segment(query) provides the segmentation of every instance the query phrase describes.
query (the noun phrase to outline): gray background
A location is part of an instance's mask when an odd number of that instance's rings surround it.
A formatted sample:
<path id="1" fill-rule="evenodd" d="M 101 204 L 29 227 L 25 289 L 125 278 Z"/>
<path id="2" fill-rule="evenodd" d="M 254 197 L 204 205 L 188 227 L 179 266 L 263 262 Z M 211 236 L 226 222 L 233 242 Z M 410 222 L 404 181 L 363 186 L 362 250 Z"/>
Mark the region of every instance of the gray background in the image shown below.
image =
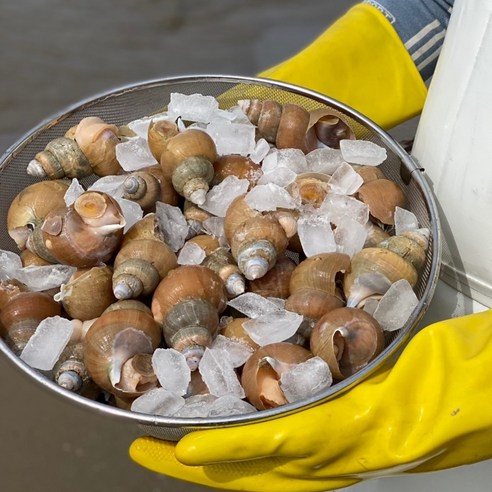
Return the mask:
<path id="1" fill-rule="evenodd" d="M 0 5 L 0 153 L 41 121 L 82 99 L 134 82 L 169 76 L 207 73 L 253 75 L 293 54 L 309 42 L 355 1 L 335 0 L 211 0 L 199 2 L 188 0 L 120 0 L 72 2 L 56 0 L 30 0 L 11 2 L 3 0 Z M 3 357 L 0 357 L 0 385 L 2 396 L 0 431 L 0 489 L 4 492 L 37 491 L 80 492 L 127 492 L 132 491 L 161 492 L 210 490 L 154 474 L 140 468 L 129 460 L 126 450 L 134 437 L 126 425 L 70 404 L 35 384 Z M 466 482 L 468 492 L 488 490 L 484 485 L 492 480 L 489 466 L 482 481 L 477 479 L 477 467 L 464 467 L 455 475 L 437 474 L 407 482 L 397 479 L 372 482 L 353 489 L 358 491 L 407 490 L 462 490 Z M 414 128 L 413 124 L 396 130 L 395 136 L 411 134 Z"/>

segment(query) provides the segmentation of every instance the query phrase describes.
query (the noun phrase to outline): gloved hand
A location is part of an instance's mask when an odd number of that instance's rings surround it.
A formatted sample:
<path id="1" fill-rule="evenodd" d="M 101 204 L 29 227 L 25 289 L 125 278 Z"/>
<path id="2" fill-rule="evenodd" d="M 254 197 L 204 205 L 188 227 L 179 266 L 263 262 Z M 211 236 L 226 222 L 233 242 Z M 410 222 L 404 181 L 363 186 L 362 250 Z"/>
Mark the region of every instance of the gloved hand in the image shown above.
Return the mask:
<path id="1" fill-rule="evenodd" d="M 307 410 L 268 422 L 238 427 L 194 432 L 184 437 L 177 444 L 146 437 L 137 439 L 129 449 L 132 459 L 146 468 L 177 478 L 221 489 L 233 490 L 285 492 L 320 491 L 344 487 L 366 478 L 404 472 L 421 472 L 438 470 L 492 458 L 492 385 L 492 309 L 484 312 L 439 322 L 425 328 L 412 339 L 393 367 L 383 369 L 341 396 Z"/>
<path id="2" fill-rule="evenodd" d="M 284 81 L 314 90 L 338 100 L 356 109 L 386 129 L 390 128 L 417 115 L 421 112 L 427 93 L 427 89 L 413 61 L 397 33 L 383 14 L 368 4 L 359 4 L 353 7 L 333 24 L 311 44 L 293 57 L 259 74 L 262 77 Z"/>

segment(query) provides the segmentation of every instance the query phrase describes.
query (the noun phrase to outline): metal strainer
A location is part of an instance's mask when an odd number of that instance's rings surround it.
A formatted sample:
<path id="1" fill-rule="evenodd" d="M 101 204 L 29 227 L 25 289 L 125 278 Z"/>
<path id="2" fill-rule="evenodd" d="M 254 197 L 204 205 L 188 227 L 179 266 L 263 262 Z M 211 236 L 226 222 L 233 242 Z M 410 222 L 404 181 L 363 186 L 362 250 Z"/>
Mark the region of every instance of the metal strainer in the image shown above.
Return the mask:
<path id="1" fill-rule="evenodd" d="M 421 226 L 431 229 L 430 243 L 425 264 L 415 289 L 419 302 L 405 326 L 398 331 L 391 333 L 384 351 L 361 371 L 315 396 L 305 400 L 272 409 L 239 416 L 204 418 L 177 418 L 146 415 L 123 410 L 94 401 L 65 390 L 28 366 L 10 351 L 4 342 L 0 339 L 0 349 L 18 368 L 50 391 L 87 409 L 124 420 L 138 427 L 138 432 L 169 440 L 176 440 L 190 431 L 219 426 L 223 427 L 241 425 L 279 417 L 325 401 L 356 384 L 373 372 L 389 358 L 396 355 L 415 332 L 431 300 L 438 278 L 440 263 L 440 246 L 438 217 L 433 196 L 421 171 L 412 159 L 395 140 L 371 121 L 350 108 L 326 96 L 288 84 L 272 82 L 263 79 L 228 76 L 209 75 L 205 76 L 191 76 L 150 81 L 121 88 L 80 103 L 48 120 L 44 121 L 7 150 L 0 161 L 0 248 L 15 251 L 16 247 L 6 230 L 6 216 L 10 203 L 22 189 L 37 180 L 26 174 L 26 167 L 35 154 L 43 149 L 50 140 L 64 135 L 66 131 L 86 116 L 98 116 L 108 122 L 121 125 L 138 118 L 156 113 L 166 106 L 172 93 L 211 95 L 218 99 L 223 110 L 232 107 L 240 99 L 272 99 L 282 103 L 296 103 L 308 109 L 329 108 L 340 113 L 353 128 L 358 138 L 368 140 L 386 148 L 388 157 L 381 167 L 386 176 L 399 184 L 407 196 L 407 208 L 416 215 Z"/>

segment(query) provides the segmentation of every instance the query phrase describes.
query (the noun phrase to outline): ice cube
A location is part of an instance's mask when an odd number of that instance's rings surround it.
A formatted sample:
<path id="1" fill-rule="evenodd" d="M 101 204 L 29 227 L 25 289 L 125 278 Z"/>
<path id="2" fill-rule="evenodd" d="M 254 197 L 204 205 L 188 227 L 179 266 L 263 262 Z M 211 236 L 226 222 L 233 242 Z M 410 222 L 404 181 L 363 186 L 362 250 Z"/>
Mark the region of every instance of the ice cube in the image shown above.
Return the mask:
<path id="1" fill-rule="evenodd" d="M 252 161 L 258 164 L 269 154 L 270 150 L 270 144 L 263 138 L 261 138 L 256 141 L 255 147 L 249 156 Z"/>
<path id="2" fill-rule="evenodd" d="M 6 250 L 0 250 L 0 281 L 15 278 L 15 272 L 21 268 L 22 268 L 22 262 L 20 256 L 16 253 Z"/>
<path id="3" fill-rule="evenodd" d="M 342 163 L 333 173 L 328 182 L 331 193 L 343 195 L 352 195 L 358 190 L 363 183 L 363 179 L 360 174 L 355 171 L 352 166 L 346 163 Z"/>
<path id="4" fill-rule="evenodd" d="M 116 198 L 117 203 L 120 207 L 125 220 L 124 233 L 137 222 L 143 218 L 143 210 L 139 203 L 127 199 L 121 198 Z"/>
<path id="5" fill-rule="evenodd" d="M 189 397 L 185 399 L 185 403 L 174 415 L 175 417 L 186 418 L 204 418 L 209 416 L 210 408 L 213 403 L 217 398 L 216 396 L 209 394 L 204 394 L 202 395 L 194 395 Z"/>
<path id="6" fill-rule="evenodd" d="M 225 217 L 228 207 L 233 200 L 239 196 L 247 192 L 249 185 L 249 181 L 246 179 L 240 179 L 232 175 L 227 177 L 220 183 L 211 188 L 207 194 L 204 202 L 201 206 L 202 209 L 207 211 L 216 216 L 221 217 Z"/>
<path id="7" fill-rule="evenodd" d="M 271 183 L 279 186 L 284 188 L 295 181 L 297 177 L 297 174 L 291 170 L 285 167 L 279 167 L 272 171 L 271 171 L 262 175 L 257 182 L 257 185 L 263 185 Z"/>
<path id="8" fill-rule="evenodd" d="M 316 356 L 311 358 L 304 362 L 295 365 L 291 368 L 283 372 L 280 377 L 280 386 L 288 402 L 291 403 L 308 398 L 331 386 L 333 380 L 332 375 L 327 363 L 321 358 Z"/>
<path id="9" fill-rule="evenodd" d="M 179 265 L 200 265 L 206 256 L 206 253 L 196 242 L 190 241 L 186 242 L 179 252 L 178 256 L 177 261 Z"/>
<path id="10" fill-rule="evenodd" d="M 152 365 L 157 378 L 162 387 L 172 392 L 181 396 L 186 394 L 191 378 L 191 372 L 184 355 L 176 350 L 171 348 L 157 348 L 152 355 Z"/>
<path id="11" fill-rule="evenodd" d="M 346 217 L 339 224 L 336 228 L 334 233 L 335 241 L 338 247 L 338 252 L 346 254 L 351 257 L 363 248 L 367 235 L 367 230 L 365 226 L 354 220 Z"/>
<path id="12" fill-rule="evenodd" d="M 176 252 L 182 248 L 188 235 L 189 230 L 189 226 L 183 213 L 179 207 L 172 206 L 162 202 L 156 202 L 156 213 L 155 217 L 157 229 L 164 239 L 166 243 L 171 249 L 172 251 Z"/>
<path id="13" fill-rule="evenodd" d="M 278 161 L 279 151 L 276 149 L 272 149 L 272 151 L 263 159 L 262 166 L 262 171 L 265 173 L 269 173 L 275 171 L 278 167 Z"/>
<path id="14" fill-rule="evenodd" d="M 217 350 L 206 348 L 203 355 L 198 368 L 204 382 L 212 395 L 219 397 L 229 394 L 233 395 L 239 398 L 245 398 L 244 390 L 241 385 L 232 363 L 228 358 L 223 356 L 222 350 Z"/>
<path id="15" fill-rule="evenodd" d="M 258 185 L 246 194 L 245 201 L 250 207 L 258 211 L 273 211 L 278 208 L 295 209 L 299 204 L 285 189 L 273 183 L 262 185 Z"/>
<path id="16" fill-rule="evenodd" d="M 64 200 L 67 207 L 73 204 L 80 195 L 85 192 L 84 188 L 79 182 L 77 178 L 73 178 L 70 185 L 67 190 L 64 196 Z"/>
<path id="17" fill-rule="evenodd" d="M 306 156 L 307 166 L 309 172 L 318 172 L 330 175 L 332 175 L 336 170 L 344 161 L 342 157 L 340 149 L 322 148 L 319 149 L 316 149 L 310 152 Z"/>
<path id="18" fill-rule="evenodd" d="M 58 316 L 55 316 L 46 318 L 40 322 L 34 333 L 30 338 L 19 357 L 27 364 L 36 369 L 48 371 L 52 369 L 63 351 L 67 345 L 73 332 L 73 325 L 71 321 L 65 318 Z"/>
<path id="19" fill-rule="evenodd" d="M 242 366 L 251 355 L 254 350 L 248 345 L 240 341 L 237 341 L 219 334 L 215 339 L 211 347 L 215 350 L 222 350 L 229 358 L 234 368 Z"/>
<path id="20" fill-rule="evenodd" d="M 122 197 L 124 193 L 124 183 L 128 176 L 124 174 L 122 175 L 111 175 L 102 177 L 97 180 L 87 189 L 93 191 L 98 191 L 103 192 L 107 194 L 116 199 Z"/>
<path id="21" fill-rule="evenodd" d="M 372 142 L 364 140 L 358 140 L 342 139 L 340 142 L 340 148 L 343 159 L 349 163 L 364 165 L 373 165 L 375 166 L 381 164 L 386 159 L 387 155 L 386 149 Z"/>
<path id="22" fill-rule="evenodd" d="M 204 232 L 218 238 L 220 243 L 222 238 L 223 238 L 225 242 L 224 222 L 224 218 L 220 217 L 210 217 L 205 219 L 202 224 Z"/>
<path id="23" fill-rule="evenodd" d="M 149 147 L 147 140 L 141 137 L 133 137 L 116 145 L 115 149 L 117 161 L 123 169 L 128 172 L 135 171 L 158 164 L 158 162 L 152 154 Z"/>
<path id="24" fill-rule="evenodd" d="M 395 234 L 399 235 L 403 232 L 409 231 L 413 231 L 418 230 L 419 226 L 418 220 L 414 213 L 410 211 L 400 207 L 396 206 L 394 214 L 395 228 Z"/>
<path id="25" fill-rule="evenodd" d="M 380 300 L 373 314 L 374 317 L 385 331 L 394 331 L 403 327 L 408 320 L 413 311 L 418 304 L 418 299 L 409 282 L 404 278 L 392 284 Z"/>
<path id="26" fill-rule="evenodd" d="M 212 122 L 208 125 L 206 131 L 214 141 L 219 155 L 236 154 L 244 156 L 251 154 L 255 148 L 255 128 L 252 124 Z"/>
<path id="27" fill-rule="evenodd" d="M 361 201 L 353 197 L 328 193 L 319 208 L 319 212 L 328 214 L 332 223 L 336 225 L 340 224 L 346 216 L 364 225 L 369 221 L 369 209 L 367 205 Z"/>
<path id="28" fill-rule="evenodd" d="M 13 277 L 26 285 L 30 291 L 43 291 L 57 288 L 64 284 L 68 283 L 69 279 L 76 270 L 76 268 L 71 266 L 58 264 L 52 264 L 54 265 L 30 266 L 17 269 Z"/>
<path id="29" fill-rule="evenodd" d="M 321 253 L 336 252 L 337 246 L 329 217 L 326 215 L 313 214 L 309 213 L 305 213 L 297 220 L 297 228 L 298 236 L 302 246 L 304 253 L 307 257 L 313 256 Z"/>
<path id="30" fill-rule="evenodd" d="M 187 95 L 179 93 L 171 93 L 168 108 L 168 114 L 170 119 L 174 120 L 180 117 L 186 121 L 190 121 L 206 123 L 210 121 L 213 112 L 217 110 L 219 105 L 216 99 L 212 96 L 207 96 L 195 93 L 196 94 Z"/>
<path id="31" fill-rule="evenodd" d="M 172 416 L 182 408 L 185 404 L 185 399 L 181 396 L 163 388 L 155 388 L 145 393 L 134 400 L 131 406 L 131 411 L 153 415 L 168 416 Z"/>
<path id="32" fill-rule="evenodd" d="M 364 273 L 361 273 L 355 280 L 350 290 L 346 303 L 347 307 L 356 307 L 362 301 L 375 294 L 382 295 L 391 287 L 391 281 L 386 276 L 378 272 L 368 272 Z"/>
<path id="33" fill-rule="evenodd" d="M 296 332 L 303 320 L 303 316 L 290 311 L 278 310 L 256 317 L 255 319 L 248 320 L 243 323 L 243 327 L 252 340 L 261 346 L 284 341 L 293 336 Z"/>
<path id="34" fill-rule="evenodd" d="M 211 417 L 222 417 L 234 415 L 240 415 L 258 411 L 255 407 L 249 403 L 235 396 L 229 394 L 217 398 L 210 406 L 208 416 Z"/>
<path id="35" fill-rule="evenodd" d="M 286 167 L 290 169 L 297 174 L 303 173 L 308 171 L 308 167 L 306 157 L 302 150 L 290 148 L 291 149 L 279 149 L 277 159 L 277 165 L 281 167 Z"/>
<path id="36" fill-rule="evenodd" d="M 228 305 L 232 307 L 247 317 L 251 318 L 255 318 L 262 315 L 279 309 L 276 303 L 273 302 L 258 294 L 251 292 L 247 292 L 228 301 Z"/>

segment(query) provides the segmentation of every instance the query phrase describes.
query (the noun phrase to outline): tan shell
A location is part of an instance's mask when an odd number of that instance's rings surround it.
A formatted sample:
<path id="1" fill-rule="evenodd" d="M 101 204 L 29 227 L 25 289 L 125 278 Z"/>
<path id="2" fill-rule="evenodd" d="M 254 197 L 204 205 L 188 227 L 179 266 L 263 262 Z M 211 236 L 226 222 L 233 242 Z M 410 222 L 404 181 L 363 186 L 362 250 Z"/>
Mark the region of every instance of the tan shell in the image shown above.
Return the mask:
<path id="1" fill-rule="evenodd" d="M 72 206 L 56 210 L 47 215 L 41 227 L 42 235 L 42 246 L 47 250 L 29 248 L 41 257 L 46 258 L 46 254 L 53 256 L 57 262 L 81 268 L 99 265 L 108 261 L 119 246 L 122 238 L 125 221 L 120 208 L 116 201 L 107 194 L 93 191 L 87 191 L 78 197 Z"/>
<path id="2" fill-rule="evenodd" d="M 60 305 L 51 298 L 51 296 L 41 292 L 20 292 L 9 300 L 3 307 L 0 313 L 0 333 L 2 337 L 14 353 L 19 355 L 41 321 L 48 317 L 61 315 L 61 310 Z"/>
<path id="3" fill-rule="evenodd" d="M 364 248 L 377 246 L 381 242 L 386 239 L 390 237 L 390 234 L 383 229 L 379 225 L 372 223 L 367 223 L 368 230 L 366 238 L 364 245 Z"/>
<path id="4" fill-rule="evenodd" d="M 203 261 L 202 265 L 209 268 L 219 275 L 224 282 L 227 292 L 230 297 L 234 297 L 245 292 L 245 280 L 236 264 L 232 255 L 228 249 L 223 247 L 219 247 L 209 253 Z"/>
<path id="5" fill-rule="evenodd" d="M 254 162 L 249 157 L 233 154 L 219 156 L 217 160 L 213 163 L 214 171 L 214 177 L 211 185 L 216 185 L 223 181 L 227 176 L 234 176 L 240 179 L 247 179 L 250 184 L 250 188 L 255 186 L 262 174 L 261 165 Z"/>
<path id="6" fill-rule="evenodd" d="M 220 243 L 216 237 L 206 234 L 199 234 L 189 239 L 187 242 L 191 242 L 196 244 L 204 250 L 207 257 L 220 247 Z"/>
<path id="7" fill-rule="evenodd" d="M 404 208 L 406 202 L 406 198 L 404 192 L 398 184 L 388 179 L 377 179 L 361 185 L 357 193 L 358 199 L 365 203 L 368 207 L 371 215 L 382 223 L 392 225 L 394 224 L 394 213 L 396 207 Z"/>
<path id="8" fill-rule="evenodd" d="M 267 345 L 263 347 L 258 348 L 247 361 L 244 366 L 242 371 L 241 382 L 248 400 L 253 405 L 259 410 L 263 410 L 279 406 L 288 403 L 280 387 L 279 381 L 280 377 L 278 373 L 270 364 L 267 360 L 271 359 L 280 365 L 283 364 L 290 365 L 302 363 L 312 357 L 312 353 L 301 346 L 285 342 L 281 342 Z"/>
<path id="9" fill-rule="evenodd" d="M 378 179 L 385 179 L 385 176 L 382 170 L 377 166 L 362 165 L 358 165 L 352 164 L 352 166 L 357 173 L 363 178 L 364 184 Z"/>
<path id="10" fill-rule="evenodd" d="M 233 340 L 240 341 L 255 349 L 259 348 L 259 345 L 253 341 L 244 329 L 243 324 L 251 318 L 242 317 L 240 318 L 231 318 L 226 321 L 222 326 L 220 330 L 220 334 L 229 338 Z"/>
<path id="11" fill-rule="evenodd" d="M 65 206 L 64 196 L 69 186 L 69 182 L 58 180 L 51 181 L 42 181 L 27 186 L 14 198 L 9 207 L 7 214 L 7 229 L 10 236 L 16 243 L 18 248 L 21 250 L 25 249 L 27 240 L 35 226 L 41 224 L 46 216 L 53 210 L 58 209 Z"/>
<path id="12" fill-rule="evenodd" d="M 290 294 L 290 289 L 289 287 L 291 275 L 296 267 L 296 263 L 293 260 L 286 256 L 280 256 L 275 265 L 262 277 L 248 282 L 248 291 L 250 291 L 265 297 L 273 297 L 287 299 Z"/>
<path id="13" fill-rule="evenodd" d="M 416 270 L 420 270 L 426 261 L 426 255 L 428 247 L 428 238 L 423 235 L 415 231 L 412 231 L 389 237 L 379 243 L 379 247 L 390 249 L 396 253 L 401 257 L 412 264 Z"/>
<path id="14" fill-rule="evenodd" d="M 123 237 L 122 246 L 128 242 L 135 239 L 160 239 L 158 235 L 156 230 L 155 219 L 155 213 L 147 213 L 144 217 L 133 224 L 126 232 Z"/>
<path id="15" fill-rule="evenodd" d="M 68 283 L 62 285 L 59 294 L 55 294 L 55 300 L 62 303 L 64 309 L 70 317 L 84 321 L 94 319 L 101 315 L 108 306 L 116 301 L 112 291 L 112 279 L 113 271 L 110 266 L 105 265 L 84 269 L 79 269 L 73 274 Z"/>
<path id="16" fill-rule="evenodd" d="M 173 121 L 165 120 L 153 121 L 150 124 L 148 130 L 148 144 L 152 154 L 159 161 L 164 150 L 166 149 L 169 139 L 173 137 L 179 133 L 178 127 Z"/>
<path id="17" fill-rule="evenodd" d="M 84 362 L 91 377 L 100 387 L 111 393 L 125 397 L 136 396 L 149 389 L 145 382 L 141 387 L 137 387 L 136 391 L 124 391 L 125 383 L 121 378 L 123 365 L 136 354 L 151 354 L 159 346 L 161 339 L 161 330 L 150 314 L 143 310 L 137 309 L 113 309 L 102 314 L 90 327 L 84 339 Z"/>
<path id="18" fill-rule="evenodd" d="M 74 137 L 80 148 L 89 161 L 94 173 L 99 176 L 117 175 L 123 170 L 117 161 L 115 148 L 120 141 L 118 137 L 118 128 L 114 125 L 106 123 L 100 117 L 86 117 L 81 120 L 75 128 Z"/>
<path id="19" fill-rule="evenodd" d="M 90 175 L 93 173 L 92 169 L 88 160 L 81 150 L 77 143 L 72 139 L 64 137 L 59 137 L 49 142 L 46 146 L 44 150 L 36 154 L 34 158 L 28 165 L 26 170 L 29 175 L 41 178 L 58 179 L 66 177 L 80 179 Z"/>
<path id="20" fill-rule="evenodd" d="M 322 358 L 327 362 L 335 379 L 342 380 L 352 375 L 364 367 L 384 349 L 384 333 L 376 320 L 363 310 L 353 308 L 343 307 L 331 311 L 324 315 L 317 323 L 312 332 L 310 346 L 313 354 Z"/>
<path id="21" fill-rule="evenodd" d="M 391 284 L 402 279 L 406 279 L 412 287 L 416 284 L 418 277 L 417 271 L 413 265 L 398 254 L 388 249 L 379 247 L 372 247 L 370 248 L 364 248 L 354 255 L 351 262 L 351 269 L 345 276 L 343 284 L 343 288 L 347 302 L 347 306 L 352 307 L 358 306 L 361 301 L 367 297 L 374 294 L 384 294 Z"/>
<path id="22" fill-rule="evenodd" d="M 152 294 L 162 278 L 166 276 L 170 270 L 177 267 L 177 258 L 173 251 L 162 241 L 154 239 L 135 239 L 125 243 L 118 252 L 114 260 L 113 289 L 114 294 L 117 299 L 135 298 L 141 296 L 146 296 Z"/>
<path id="23" fill-rule="evenodd" d="M 300 105 L 288 103 L 282 105 L 276 101 L 272 100 L 253 100 L 242 100 L 237 102 L 253 124 L 257 125 L 259 136 L 276 145 L 278 149 L 289 148 L 297 148 L 302 150 L 307 153 L 315 148 L 315 144 L 308 131 L 310 120 L 310 113 Z"/>
<path id="24" fill-rule="evenodd" d="M 293 197 L 301 199 L 302 204 L 308 204 L 318 208 L 325 198 L 330 189 L 328 182 L 330 178 L 329 175 L 321 173 L 300 173 L 293 184 L 289 185 L 288 190 Z"/>
<path id="25" fill-rule="evenodd" d="M 162 328 L 167 344 L 185 355 L 189 365 L 192 370 L 196 369 L 204 349 L 212 340 L 219 327 L 219 314 L 225 309 L 227 301 L 227 294 L 224 283 L 216 273 L 206 267 L 183 265 L 171 271 L 159 284 L 153 295 L 151 307 L 154 318 Z"/>
<path id="26" fill-rule="evenodd" d="M 27 286 L 21 282 L 17 280 L 13 279 L 0 280 L 0 310 L 14 297 L 18 294 L 22 292 L 26 292 L 29 290 Z"/>

